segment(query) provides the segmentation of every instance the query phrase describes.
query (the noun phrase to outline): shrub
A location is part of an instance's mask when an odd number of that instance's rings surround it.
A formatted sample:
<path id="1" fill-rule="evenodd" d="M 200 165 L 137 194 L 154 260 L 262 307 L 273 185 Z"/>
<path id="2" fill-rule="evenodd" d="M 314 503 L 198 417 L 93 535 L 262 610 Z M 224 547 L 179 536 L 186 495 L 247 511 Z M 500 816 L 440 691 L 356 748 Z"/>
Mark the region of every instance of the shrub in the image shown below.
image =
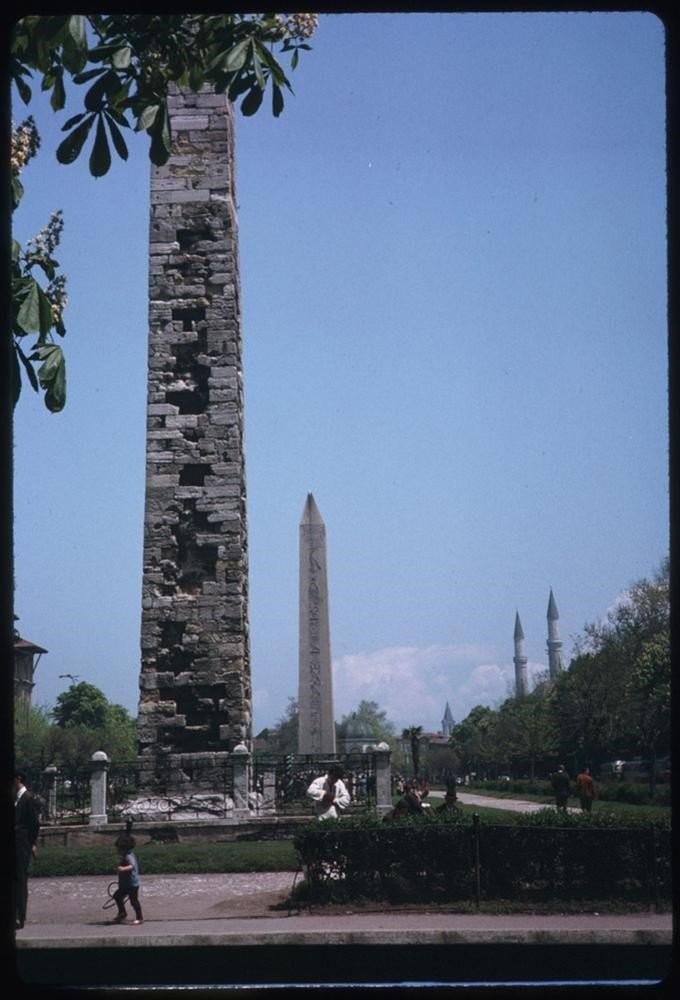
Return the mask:
<path id="1" fill-rule="evenodd" d="M 667 821 L 623 828 L 614 814 L 557 814 L 553 808 L 504 824 L 485 822 L 469 814 L 429 815 L 386 824 L 375 821 L 323 823 L 307 828 L 294 838 L 305 871 L 307 892 L 315 899 L 336 901 L 365 898 L 417 902 L 473 899 L 479 890 L 485 899 L 564 900 L 596 900 L 614 897 L 633 902 L 670 897 L 670 829 Z"/>

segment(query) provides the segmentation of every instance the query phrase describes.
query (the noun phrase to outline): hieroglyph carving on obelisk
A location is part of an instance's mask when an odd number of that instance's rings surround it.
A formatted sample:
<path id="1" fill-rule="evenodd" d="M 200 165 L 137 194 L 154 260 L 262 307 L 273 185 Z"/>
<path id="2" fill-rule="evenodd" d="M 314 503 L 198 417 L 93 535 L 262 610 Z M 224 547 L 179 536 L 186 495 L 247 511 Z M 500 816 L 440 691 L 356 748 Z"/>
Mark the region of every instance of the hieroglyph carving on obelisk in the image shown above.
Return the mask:
<path id="1" fill-rule="evenodd" d="M 311 493 L 307 498 L 300 526 L 299 629 L 299 690 L 298 694 L 299 722 L 298 750 L 302 754 L 335 754 L 336 747 L 333 705 L 325 525 Z"/>

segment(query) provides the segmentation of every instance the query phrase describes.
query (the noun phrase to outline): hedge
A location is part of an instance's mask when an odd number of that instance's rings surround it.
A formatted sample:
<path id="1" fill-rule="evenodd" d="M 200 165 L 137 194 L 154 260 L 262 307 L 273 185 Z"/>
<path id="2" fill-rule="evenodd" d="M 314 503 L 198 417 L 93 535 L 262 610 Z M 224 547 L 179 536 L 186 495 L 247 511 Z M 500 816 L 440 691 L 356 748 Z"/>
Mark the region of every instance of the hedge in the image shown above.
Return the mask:
<path id="1" fill-rule="evenodd" d="M 530 902 L 614 900 L 653 904 L 671 899 L 670 828 L 666 823 L 621 827 L 605 816 L 601 823 L 582 816 L 560 816 L 552 809 L 533 814 L 530 821 L 503 824 L 479 822 L 478 817 L 420 818 L 392 823 L 329 821 L 303 829 L 294 839 L 305 875 L 304 892 L 312 899 L 323 901 L 358 899 L 423 902 L 512 900 Z"/>

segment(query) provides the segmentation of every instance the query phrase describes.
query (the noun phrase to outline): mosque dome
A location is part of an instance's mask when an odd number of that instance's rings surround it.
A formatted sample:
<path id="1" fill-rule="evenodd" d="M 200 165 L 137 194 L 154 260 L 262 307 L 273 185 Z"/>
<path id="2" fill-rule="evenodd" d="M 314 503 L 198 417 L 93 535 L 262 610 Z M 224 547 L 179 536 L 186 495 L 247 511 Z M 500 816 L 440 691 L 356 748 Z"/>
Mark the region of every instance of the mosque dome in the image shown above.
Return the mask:
<path id="1" fill-rule="evenodd" d="M 366 752 L 374 748 L 377 743 L 379 738 L 362 720 L 358 718 L 356 713 L 352 713 L 345 725 L 342 739 L 343 749 L 347 752 L 355 751 Z"/>

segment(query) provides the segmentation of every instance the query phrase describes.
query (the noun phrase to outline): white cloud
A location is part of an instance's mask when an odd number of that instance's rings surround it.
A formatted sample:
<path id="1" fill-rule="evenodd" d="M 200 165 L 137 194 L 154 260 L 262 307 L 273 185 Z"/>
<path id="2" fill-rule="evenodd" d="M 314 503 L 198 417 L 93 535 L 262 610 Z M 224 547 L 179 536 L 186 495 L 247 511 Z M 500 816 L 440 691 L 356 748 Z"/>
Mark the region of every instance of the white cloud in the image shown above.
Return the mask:
<path id="1" fill-rule="evenodd" d="M 334 708 L 337 721 L 355 709 L 362 700 L 375 701 L 398 730 L 412 724 L 422 725 L 425 730 L 439 731 L 447 700 L 455 720 L 461 721 L 475 704 L 486 704 L 493 707 L 509 695 L 514 678 L 514 667 L 490 662 L 496 651 L 491 645 L 460 644 L 462 645 L 400 646 L 347 655 L 334 659 Z M 530 677 L 536 667 L 543 669 L 542 665 L 530 664 Z"/>

